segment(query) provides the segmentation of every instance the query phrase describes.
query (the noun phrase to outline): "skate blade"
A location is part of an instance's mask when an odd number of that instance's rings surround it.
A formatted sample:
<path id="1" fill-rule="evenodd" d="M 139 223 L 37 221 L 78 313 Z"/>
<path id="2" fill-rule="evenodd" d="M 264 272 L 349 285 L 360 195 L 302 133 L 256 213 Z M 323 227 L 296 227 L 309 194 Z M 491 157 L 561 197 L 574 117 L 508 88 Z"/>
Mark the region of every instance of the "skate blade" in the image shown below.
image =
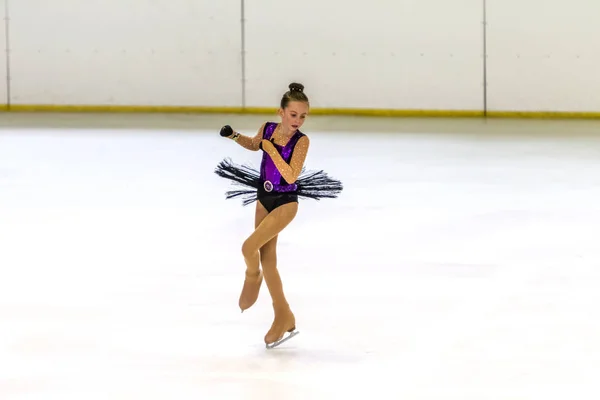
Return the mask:
<path id="1" fill-rule="evenodd" d="M 293 331 L 286 336 L 285 336 L 281 339 L 277 341 L 270 344 L 266 344 L 266 348 L 268 349 L 272 349 L 276 347 L 290 339 L 300 333 L 299 331 Z"/>

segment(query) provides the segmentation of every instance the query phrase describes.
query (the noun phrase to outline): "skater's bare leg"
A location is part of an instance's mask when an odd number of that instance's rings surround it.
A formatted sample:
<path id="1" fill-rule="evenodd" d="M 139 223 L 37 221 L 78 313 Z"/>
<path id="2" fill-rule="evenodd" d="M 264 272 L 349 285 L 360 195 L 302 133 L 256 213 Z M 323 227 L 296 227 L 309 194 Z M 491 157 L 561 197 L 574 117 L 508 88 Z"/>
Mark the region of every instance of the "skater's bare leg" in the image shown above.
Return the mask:
<path id="1" fill-rule="evenodd" d="M 260 289 L 263 279 L 263 275 L 259 267 L 259 257 L 251 255 L 249 258 L 244 257 L 247 267 L 244 284 L 239 300 L 239 306 L 242 312 L 249 308 L 257 301 Z M 257 201 L 255 212 L 255 221 L 254 228 L 256 229 L 268 214 L 267 210 L 263 207 L 261 203 Z"/>
<path id="2" fill-rule="evenodd" d="M 272 299 L 274 311 L 274 320 L 270 329 L 264 339 L 266 344 L 270 344 L 275 342 L 282 338 L 286 331 L 291 331 L 295 329 L 295 317 L 290 309 L 289 305 L 284 294 L 282 282 L 277 266 L 277 258 L 276 249 L 278 236 L 276 236 L 260 249 L 260 257 L 264 275 L 264 278 L 270 293 Z"/>
<path id="3" fill-rule="evenodd" d="M 287 306 L 287 301 L 284 294 L 281 278 L 277 268 L 277 256 L 276 249 L 278 236 L 276 236 L 265 244 L 260 251 L 260 258 L 263 270 L 264 277 L 274 306 L 276 305 L 283 306 Z"/>
<path id="4" fill-rule="evenodd" d="M 239 301 L 239 305 L 242 311 L 252 306 L 257 300 L 263 277 L 264 266 L 262 271 L 260 271 L 260 252 L 263 246 L 264 246 L 278 235 L 294 218 L 297 213 L 298 203 L 288 203 L 273 210 L 269 215 L 260 202 L 257 202 L 255 217 L 255 230 L 244 243 L 242 247 L 242 252 L 247 266 L 245 283 Z"/>
<path id="5" fill-rule="evenodd" d="M 253 233 L 247 238 L 242 247 L 242 252 L 248 269 L 253 270 L 258 269 L 259 263 L 259 250 L 268 242 L 279 234 L 296 216 L 298 208 L 298 202 L 292 202 L 280 206 L 264 217 L 258 225 Z M 259 202 L 257 209 L 262 206 Z"/>

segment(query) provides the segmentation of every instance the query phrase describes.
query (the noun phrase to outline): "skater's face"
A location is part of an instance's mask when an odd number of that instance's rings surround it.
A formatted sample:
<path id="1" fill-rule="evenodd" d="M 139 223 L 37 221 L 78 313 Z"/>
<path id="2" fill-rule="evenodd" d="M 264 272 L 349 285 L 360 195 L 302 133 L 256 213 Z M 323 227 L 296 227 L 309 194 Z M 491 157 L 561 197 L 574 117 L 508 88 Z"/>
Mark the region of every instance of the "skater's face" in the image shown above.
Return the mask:
<path id="1" fill-rule="evenodd" d="M 299 129 L 304 123 L 309 111 L 309 107 L 307 103 L 298 101 L 292 101 L 288 103 L 286 108 L 280 110 L 280 115 L 282 120 L 282 124 L 288 131 L 293 132 Z"/>

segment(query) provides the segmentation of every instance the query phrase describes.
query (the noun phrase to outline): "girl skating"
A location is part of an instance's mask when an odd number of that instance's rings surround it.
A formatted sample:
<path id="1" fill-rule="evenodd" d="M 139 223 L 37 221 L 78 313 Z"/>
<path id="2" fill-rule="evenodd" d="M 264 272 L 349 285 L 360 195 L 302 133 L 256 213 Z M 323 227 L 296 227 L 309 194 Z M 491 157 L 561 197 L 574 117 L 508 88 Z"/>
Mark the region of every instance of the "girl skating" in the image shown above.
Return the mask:
<path id="1" fill-rule="evenodd" d="M 274 311 L 274 320 L 264 339 L 268 348 L 275 347 L 292 336 L 284 337 L 285 333 L 295 334 L 296 324 L 295 317 L 285 296 L 281 278 L 278 271 L 276 250 L 278 235 L 293 221 L 298 211 L 298 198 L 310 198 L 318 200 L 322 198 L 335 198 L 343 188 L 341 182 L 330 178 L 322 171 L 304 173 L 304 164 L 310 144 L 309 139 L 300 129 L 309 113 L 309 103 L 302 84 L 292 83 L 281 99 L 279 113 L 281 123 L 265 122 L 254 137 L 246 136 L 234 131 L 228 124 L 221 129 L 220 135 L 233 140 L 243 147 L 252 151 L 263 151 L 260 172 L 246 166 L 238 166 L 227 160 L 223 160 L 218 166 L 215 172 L 220 176 L 231 180 L 244 187 L 237 190 L 227 191 L 227 199 L 241 197 L 244 205 L 250 204 L 256 200 L 254 231 L 242 244 L 242 253 L 246 266 L 245 278 L 239 302 L 242 312 L 252 306 L 257 301 L 261 285 L 265 281 L 271 297 Z"/>

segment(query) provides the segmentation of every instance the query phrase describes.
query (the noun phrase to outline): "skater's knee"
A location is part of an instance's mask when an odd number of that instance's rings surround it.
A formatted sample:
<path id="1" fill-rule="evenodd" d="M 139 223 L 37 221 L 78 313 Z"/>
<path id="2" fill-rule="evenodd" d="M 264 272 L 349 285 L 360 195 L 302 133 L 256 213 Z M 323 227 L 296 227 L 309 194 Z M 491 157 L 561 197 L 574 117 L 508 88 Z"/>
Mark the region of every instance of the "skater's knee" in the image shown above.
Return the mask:
<path id="1" fill-rule="evenodd" d="M 242 246 L 242 253 L 244 258 L 250 258 L 256 255 L 257 249 L 255 249 L 251 242 L 249 240 L 245 240 Z"/>

